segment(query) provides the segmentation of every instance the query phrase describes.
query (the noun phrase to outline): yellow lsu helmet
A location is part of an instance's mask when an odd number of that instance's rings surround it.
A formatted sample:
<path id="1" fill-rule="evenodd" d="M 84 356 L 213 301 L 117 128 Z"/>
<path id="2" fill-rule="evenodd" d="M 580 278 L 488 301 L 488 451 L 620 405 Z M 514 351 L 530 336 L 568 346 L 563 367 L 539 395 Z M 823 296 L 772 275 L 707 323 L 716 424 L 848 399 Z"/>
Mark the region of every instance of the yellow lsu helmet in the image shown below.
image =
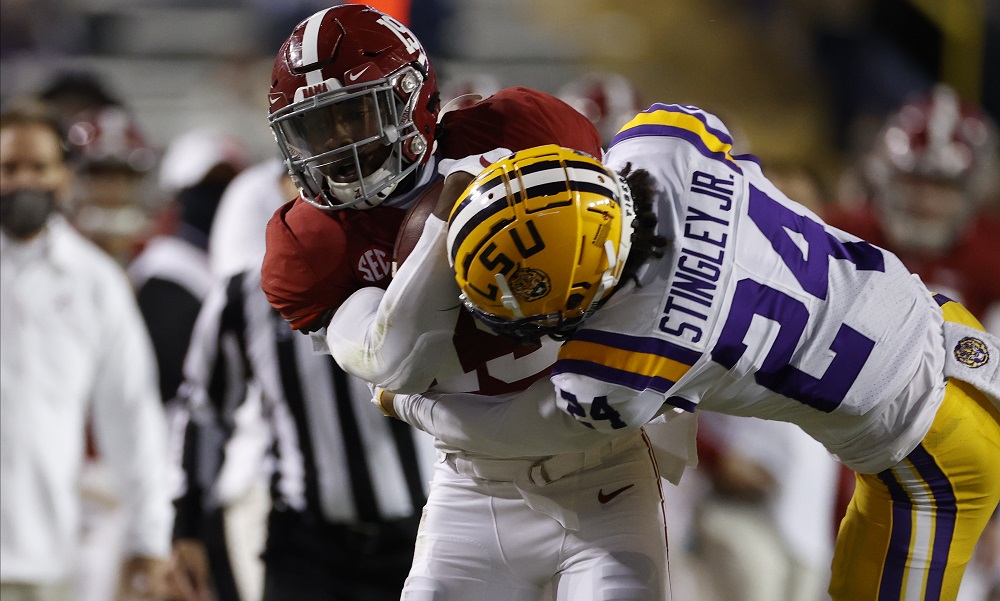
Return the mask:
<path id="1" fill-rule="evenodd" d="M 608 296 L 620 279 L 631 245 L 635 213 L 629 188 L 623 178 L 587 154 L 549 144 L 521 151 L 495 162 L 478 175 L 457 200 L 448 219 L 447 250 L 466 307 L 494 331 L 531 343 L 546 335 L 559 339 L 571 333 Z"/>

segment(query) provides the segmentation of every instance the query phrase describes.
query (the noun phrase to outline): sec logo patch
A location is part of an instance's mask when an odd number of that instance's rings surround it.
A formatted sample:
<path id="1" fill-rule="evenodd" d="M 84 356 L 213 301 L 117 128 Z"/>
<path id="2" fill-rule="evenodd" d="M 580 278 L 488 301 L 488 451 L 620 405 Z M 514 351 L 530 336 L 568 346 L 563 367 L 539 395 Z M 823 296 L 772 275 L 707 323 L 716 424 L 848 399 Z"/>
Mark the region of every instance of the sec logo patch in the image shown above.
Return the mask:
<path id="1" fill-rule="evenodd" d="M 364 252 L 359 260 L 357 268 L 362 280 L 370 282 L 378 282 L 388 277 L 390 273 L 390 261 L 388 253 L 382 249 L 378 248 L 372 248 Z"/>
<path id="2" fill-rule="evenodd" d="M 959 362 L 972 368 L 978 368 L 987 363 L 990 359 L 988 349 L 985 343 L 981 340 L 971 337 L 963 337 L 956 345 L 954 351 L 954 356 Z"/>

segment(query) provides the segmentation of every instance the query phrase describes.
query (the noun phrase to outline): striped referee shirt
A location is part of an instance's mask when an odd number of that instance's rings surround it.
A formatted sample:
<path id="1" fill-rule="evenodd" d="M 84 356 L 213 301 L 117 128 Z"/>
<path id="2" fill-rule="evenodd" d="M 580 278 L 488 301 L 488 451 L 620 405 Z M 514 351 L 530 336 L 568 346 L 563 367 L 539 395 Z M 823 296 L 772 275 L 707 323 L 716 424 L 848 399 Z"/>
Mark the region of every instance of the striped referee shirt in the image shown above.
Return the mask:
<path id="1" fill-rule="evenodd" d="M 270 305 L 261 289 L 258 269 L 239 273 L 219 282 L 210 293 L 200 313 L 185 362 L 185 380 L 181 394 L 200 431 L 196 448 L 188 439 L 185 449 L 187 474 L 196 474 L 186 495 L 210 489 L 222 461 L 239 461 L 239 456 L 225 456 L 223 440 L 234 431 L 234 415 L 254 388 L 260 391 L 264 415 L 273 435 L 273 459 L 272 498 L 276 506 L 315 514 L 334 524 L 375 523 L 418 515 L 424 504 L 434 459 L 433 438 L 397 420 L 387 419 L 369 405 L 371 396 L 367 383 L 342 371 L 330 355 L 315 353 L 311 338 L 294 332 Z M 185 519 L 180 508 L 178 519 Z"/>

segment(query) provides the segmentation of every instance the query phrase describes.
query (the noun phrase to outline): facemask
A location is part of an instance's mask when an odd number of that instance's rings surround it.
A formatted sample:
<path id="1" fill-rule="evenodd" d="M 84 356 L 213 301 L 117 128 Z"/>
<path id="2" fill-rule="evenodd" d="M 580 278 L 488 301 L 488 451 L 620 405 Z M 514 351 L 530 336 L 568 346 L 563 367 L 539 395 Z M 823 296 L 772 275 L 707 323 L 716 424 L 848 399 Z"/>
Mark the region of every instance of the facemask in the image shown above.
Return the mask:
<path id="1" fill-rule="evenodd" d="M 55 211 L 56 201 L 54 192 L 49 190 L 27 189 L 20 189 L 0 196 L 0 227 L 9 234 L 20 239 L 26 239 L 41 230 L 48 218 Z"/>

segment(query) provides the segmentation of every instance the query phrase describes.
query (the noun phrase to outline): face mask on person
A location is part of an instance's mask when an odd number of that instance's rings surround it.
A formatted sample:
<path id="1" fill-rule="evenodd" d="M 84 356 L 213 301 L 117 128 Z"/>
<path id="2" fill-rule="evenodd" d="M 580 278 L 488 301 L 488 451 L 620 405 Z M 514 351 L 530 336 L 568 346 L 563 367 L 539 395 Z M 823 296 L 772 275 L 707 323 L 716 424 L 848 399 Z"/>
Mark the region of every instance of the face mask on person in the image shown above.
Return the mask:
<path id="1" fill-rule="evenodd" d="M 26 188 L 17 190 L 0 196 L 0 227 L 9 234 L 20 239 L 27 239 L 42 229 L 46 222 L 55 209 L 56 203 L 55 195 L 53 191 Z"/>
<path id="2" fill-rule="evenodd" d="M 204 234 L 208 235 L 223 193 L 228 183 L 228 180 L 219 182 L 210 181 L 201 183 L 182 190 L 178 194 L 178 199 L 181 209 L 181 217 L 183 222 L 195 228 Z"/>

